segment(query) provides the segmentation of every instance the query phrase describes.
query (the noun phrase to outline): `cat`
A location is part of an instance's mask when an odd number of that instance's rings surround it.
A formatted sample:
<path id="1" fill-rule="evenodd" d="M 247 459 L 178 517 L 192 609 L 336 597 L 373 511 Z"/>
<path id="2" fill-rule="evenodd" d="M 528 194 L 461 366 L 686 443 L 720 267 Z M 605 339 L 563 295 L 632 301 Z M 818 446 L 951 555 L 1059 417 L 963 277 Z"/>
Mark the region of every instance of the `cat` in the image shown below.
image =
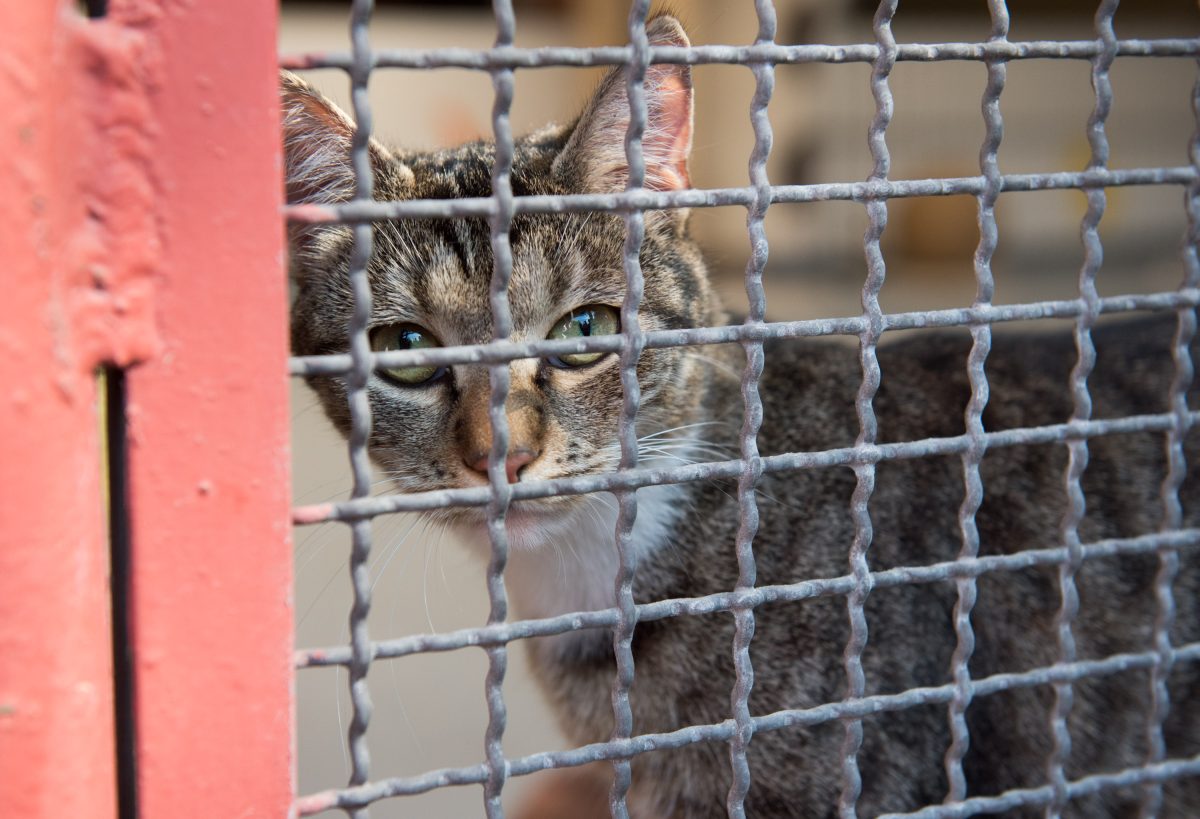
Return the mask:
<path id="1" fill-rule="evenodd" d="M 493 331 L 489 292 L 493 261 L 486 219 L 380 221 L 368 270 L 373 299 L 371 342 L 376 350 L 489 342 Z M 374 422 L 369 451 L 400 493 L 487 485 L 489 379 L 485 366 L 380 371 L 368 384 Z M 531 340 L 617 332 L 625 289 L 623 219 L 614 213 L 516 215 L 511 231 L 513 338 Z M 511 363 L 509 481 L 541 480 L 613 471 L 621 455 L 617 435 L 622 393 L 616 354 L 591 354 Z M 518 502 L 508 511 L 508 592 L 516 616 L 532 618 L 615 606 L 615 505 L 609 496 L 572 495 Z M 739 457 L 744 352 L 732 345 L 646 349 L 638 360 L 640 464 L 662 466 Z M 731 591 L 739 575 L 734 549 L 739 523 L 736 481 L 713 480 L 639 489 L 634 535 L 638 603 Z M 733 617 L 718 612 L 637 623 L 632 644 L 636 674 L 631 697 L 635 735 L 731 718 Z M 851 446 L 860 432 L 854 401 L 863 376 L 854 347 L 835 340 L 787 340 L 766 344 L 759 449 L 763 455 Z M 764 474 L 757 486 L 761 521 L 754 542 L 759 586 L 848 575 L 855 475 L 843 466 Z M 750 708 L 755 715 L 840 701 L 846 692 L 847 603 L 841 595 L 760 605 L 755 611 Z M 873 571 L 954 560 L 961 547 L 962 460 L 958 454 L 880 462 L 868 507 L 873 528 L 867 559 Z M 961 330 L 918 333 L 879 345 L 882 383 L 873 401 L 881 443 L 961 435 L 970 394 L 966 363 L 971 339 Z M 511 184 L 516 195 L 620 192 L 628 183 L 624 138 L 629 116 L 623 72 L 609 72 L 577 120 L 517 139 Z M 956 585 L 942 581 L 875 588 L 864 601 L 870 637 L 861 655 L 867 695 L 951 683 Z M 984 501 L 976 516 L 981 555 L 1001 555 L 1062 546 L 1067 446 L 1061 442 L 989 448 L 981 462 Z M 860 816 L 941 804 L 949 787 L 942 760 L 951 739 L 946 704 L 938 703 L 867 716 L 862 723 Z M 1057 661 L 1058 567 L 1047 564 L 980 575 L 972 620 L 976 641 L 969 668 L 974 679 L 1050 665 Z M 971 742 L 963 763 L 970 797 L 1047 784 L 1052 687 L 1042 684 L 973 698 L 966 713 Z M 811 727 L 756 732 L 749 744 L 749 817 L 837 816 L 845 727 L 833 720 Z M 1088 504 L 1078 532 L 1083 543 L 1155 533 L 1162 523 L 1161 484 L 1167 471 L 1162 431 L 1092 438 L 1082 483 Z M 1070 376 L 1076 353 L 1072 333 L 997 331 L 985 366 L 991 393 L 982 420 L 988 432 L 1066 422 L 1072 415 Z M 1078 571 L 1079 612 L 1073 630 L 1080 660 L 1154 649 L 1156 553 L 1150 553 L 1090 557 Z M 1067 780 L 1145 763 L 1152 677 L 1145 668 L 1075 682 Z M 648 212 L 641 260 L 646 286 L 639 319 L 646 332 L 728 324 L 682 209 Z M 1089 382 L 1095 419 L 1170 411 L 1175 315 L 1095 328 L 1097 363 Z M 343 353 L 348 349 L 350 228 L 328 225 L 292 227 L 293 349 L 298 356 Z M 580 744 L 607 740 L 612 732 L 612 631 L 593 629 L 531 640 L 531 663 L 569 738 Z M 285 73 L 282 82 L 288 202 L 330 204 L 352 197 L 351 120 L 302 81 Z M 633 817 L 722 817 L 732 777 L 727 744 L 708 742 L 634 756 L 629 805 Z M 429 153 L 390 150 L 372 140 L 370 155 L 378 200 L 490 197 L 494 145 L 485 141 Z M 646 188 L 668 191 L 689 187 L 693 89 L 688 65 L 654 65 L 647 72 Z M 1171 709 L 1163 727 L 1168 759 L 1200 755 L 1200 668 L 1180 660 L 1169 672 Z M 1200 561 L 1190 545 L 1180 549 L 1172 644 L 1200 641 Z M 1071 801 L 1064 816 L 1133 816 L 1141 791 L 1129 786 Z M 1160 816 L 1194 816 L 1200 808 L 1200 777 L 1166 782 Z M 334 376 L 309 378 L 334 426 L 346 434 L 350 424 L 344 382 Z M 1199 519 L 1197 436 L 1186 436 L 1187 475 L 1180 490 L 1186 528 Z M 429 512 L 487 550 L 481 508 Z M 688 45 L 686 33 L 673 17 L 658 16 L 646 28 L 654 45 Z"/>

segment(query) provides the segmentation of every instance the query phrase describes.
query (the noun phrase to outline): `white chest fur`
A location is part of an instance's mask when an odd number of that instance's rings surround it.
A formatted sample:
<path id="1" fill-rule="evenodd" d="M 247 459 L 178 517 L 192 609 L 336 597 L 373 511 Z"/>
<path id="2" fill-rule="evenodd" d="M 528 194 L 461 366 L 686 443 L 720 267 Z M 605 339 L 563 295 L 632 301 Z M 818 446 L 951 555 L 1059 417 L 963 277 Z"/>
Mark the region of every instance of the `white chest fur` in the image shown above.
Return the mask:
<path id="1" fill-rule="evenodd" d="M 518 514 L 510 515 L 507 527 L 510 551 L 505 578 L 510 601 L 516 616 L 527 619 L 550 617 L 568 613 L 601 610 L 616 605 L 615 582 L 618 565 L 616 542 L 617 502 L 611 494 L 583 497 L 571 512 L 554 519 L 533 521 Z M 636 561 L 641 562 L 662 549 L 669 547 L 677 516 L 682 513 L 679 487 L 667 485 L 647 487 L 637 492 L 637 509 L 632 540 Z M 488 549 L 486 534 L 477 531 L 473 538 Z"/>

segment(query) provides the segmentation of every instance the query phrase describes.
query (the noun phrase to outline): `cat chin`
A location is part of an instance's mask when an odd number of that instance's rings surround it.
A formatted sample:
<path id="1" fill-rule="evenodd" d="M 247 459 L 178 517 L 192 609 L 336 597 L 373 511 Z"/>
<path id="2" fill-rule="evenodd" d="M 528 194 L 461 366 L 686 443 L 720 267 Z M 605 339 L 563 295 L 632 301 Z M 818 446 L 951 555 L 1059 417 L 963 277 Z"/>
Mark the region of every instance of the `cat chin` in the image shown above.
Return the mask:
<path id="1" fill-rule="evenodd" d="M 549 502 L 541 500 L 513 502 L 506 513 L 505 525 L 510 553 L 534 553 L 561 549 L 564 543 L 576 541 L 581 524 L 597 533 L 604 530 L 615 531 L 615 513 L 610 513 L 610 504 L 603 504 L 589 511 L 586 505 L 597 503 L 594 499 L 559 498 Z M 458 509 L 451 522 L 467 541 L 489 552 L 491 548 L 488 533 L 486 507 L 478 507 L 467 510 Z"/>
<path id="2" fill-rule="evenodd" d="M 613 496 L 603 493 L 595 495 L 517 502 L 510 509 L 505 523 L 510 549 L 504 578 L 514 611 L 519 618 L 543 618 L 615 607 L 615 583 L 619 562 L 616 542 L 617 505 Z M 638 492 L 638 512 L 632 538 L 637 563 L 668 545 L 676 517 L 681 511 L 680 488 L 673 486 L 654 486 Z M 491 555 L 485 509 L 474 509 L 471 522 L 460 516 L 458 528 L 463 540 L 482 556 Z M 547 640 L 547 645 L 575 646 L 578 636 L 561 635 Z M 590 645 L 597 636 L 593 634 L 580 640 Z"/>

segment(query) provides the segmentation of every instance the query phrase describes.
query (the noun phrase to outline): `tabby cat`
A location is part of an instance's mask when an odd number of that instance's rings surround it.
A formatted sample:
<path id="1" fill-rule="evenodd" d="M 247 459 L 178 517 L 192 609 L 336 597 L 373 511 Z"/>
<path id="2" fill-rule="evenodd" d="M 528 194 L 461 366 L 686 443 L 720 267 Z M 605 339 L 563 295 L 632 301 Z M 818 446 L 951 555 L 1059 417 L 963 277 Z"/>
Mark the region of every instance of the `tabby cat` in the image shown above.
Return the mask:
<path id="1" fill-rule="evenodd" d="M 369 338 L 376 351 L 482 343 L 493 337 L 489 292 L 493 261 L 486 219 L 378 222 L 368 274 L 374 299 Z M 565 338 L 618 332 L 626 284 L 622 261 L 625 225 L 618 214 L 519 214 L 511 227 L 513 339 Z M 374 422 L 370 452 L 401 493 L 485 485 L 490 434 L 485 366 L 381 370 L 368 384 Z M 616 354 L 580 354 L 512 362 L 509 403 L 509 481 L 554 479 L 612 471 L 621 457 L 617 434 L 622 392 Z M 572 496 L 517 502 L 506 516 L 512 553 L 506 577 L 514 613 L 529 619 L 614 606 L 616 508 L 610 496 Z M 648 349 L 639 358 L 641 464 L 662 466 L 737 457 L 742 414 L 740 346 Z M 736 482 L 716 480 L 638 490 L 635 598 L 643 602 L 729 591 L 736 585 Z M 716 613 L 638 623 L 632 705 L 635 734 L 722 722 L 731 716 L 733 616 Z M 855 475 L 845 466 L 764 475 L 758 486 L 761 521 L 754 543 L 759 586 L 848 575 Z M 862 376 L 855 349 L 833 340 L 795 340 L 767 344 L 759 450 L 765 455 L 851 446 L 859 431 L 854 401 Z M 750 652 L 755 676 L 749 707 L 758 715 L 840 700 L 847 691 L 843 655 L 849 632 L 846 600 L 837 596 L 760 605 Z M 867 560 L 874 571 L 954 560 L 962 544 L 957 514 L 964 495 L 961 458 L 957 455 L 881 462 L 869 503 L 873 532 Z M 628 175 L 623 141 L 629 117 L 623 73 L 606 77 L 578 119 L 518 139 L 511 183 L 517 196 L 623 191 Z M 862 659 L 868 695 L 951 683 L 956 586 L 942 582 L 876 587 L 865 600 L 869 637 Z M 919 334 L 880 345 L 882 383 L 874 400 L 881 443 L 961 435 L 970 391 L 966 373 L 970 338 L 961 331 Z M 981 462 L 985 499 L 977 515 L 981 554 L 998 556 L 1063 544 L 1065 444 L 992 447 Z M 944 702 L 865 717 L 858 812 L 865 816 L 941 803 L 949 790 L 942 759 L 952 738 Z M 1054 664 L 1059 654 L 1055 622 L 1060 602 L 1056 564 L 980 575 L 970 670 L 974 679 Z M 748 816 L 834 817 L 842 787 L 844 725 L 836 722 L 756 733 L 749 744 Z M 1041 684 L 973 698 L 966 715 L 971 739 L 964 763 L 969 796 L 1047 785 L 1053 688 Z M 1157 532 L 1162 523 L 1161 485 L 1166 473 L 1164 434 L 1143 432 L 1091 439 L 1084 481 L 1088 510 L 1078 529 L 1084 543 Z M 1073 633 L 1080 660 L 1153 649 L 1158 558 L 1153 552 L 1089 557 L 1077 575 L 1080 606 Z M 1075 356 L 1072 334 L 997 333 L 987 365 L 991 396 L 982 419 L 988 431 L 1065 422 L 1073 412 L 1068 380 Z M 1151 677 L 1145 667 L 1075 683 L 1067 779 L 1140 765 L 1147 759 Z M 648 212 L 641 261 L 646 283 L 640 318 L 644 331 L 728 324 L 682 210 Z M 303 355 L 344 353 L 352 304 L 348 278 L 353 236 L 345 226 L 292 228 L 293 352 Z M 1169 411 L 1174 316 L 1101 327 L 1093 333 L 1099 359 L 1089 382 L 1095 419 Z M 335 204 L 352 196 L 351 120 L 296 77 L 282 78 L 288 201 Z M 612 632 L 595 629 L 533 640 L 530 649 L 535 672 L 574 743 L 604 741 L 612 732 Z M 727 744 L 710 742 L 635 756 L 629 806 L 635 817 L 722 817 L 732 777 Z M 432 153 L 392 151 L 372 141 L 370 155 L 378 200 L 489 197 L 494 145 L 484 141 Z M 647 72 L 646 188 L 686 189 L 692 126 L 692 76 L 685 65 L 655 65 Z M 1200 755 L 1200 668 L 1182 660 L 1169 670 L 1170 712 L 1163 727 L 1168 759 Z M 1174 589 L 1178 610 L 1169 636 L 1175 646 L 1200 640 L 1200 564 L 1194 547 L 1184 547 Z M 1128 786 L 1074 800 L 1065 816 L 1134 816 L 1141 791 Z M 1200 808 L 1200 777 L 1167 782 L 1160 816 L 1196 816 Z M 346 433 L 350 423 L 342 379 L 310 378 L 333 424 Z M 432 512 L 487 549 L 483 509 L 463 508 Z M 1197 525 L 1197 445 L 1189 435 L 1182 498 L 1186 526 Z M 647 26 L 652 45 L 687 45 L 677 21 L 660 15 Z"/>

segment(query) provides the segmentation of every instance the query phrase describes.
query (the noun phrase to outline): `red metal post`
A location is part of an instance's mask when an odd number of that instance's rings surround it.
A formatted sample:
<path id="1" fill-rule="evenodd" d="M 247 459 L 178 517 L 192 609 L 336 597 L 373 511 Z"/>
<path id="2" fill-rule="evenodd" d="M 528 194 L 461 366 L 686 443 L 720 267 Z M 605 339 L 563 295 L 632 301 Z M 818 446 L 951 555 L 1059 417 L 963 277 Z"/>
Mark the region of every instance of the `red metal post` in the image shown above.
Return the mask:
<path id="1" fill-rule="evenodd" d="M 291 568 L 287 431 L 286 305 L 275 57 L 277 4 L 272 0 L 112 1 L 104 20 L 85 21 L 68 0 L 14 4 L 0 34 L 0 272 L 5 289 L 0 309 L 0 630 L 0 814 L 27 817 L 113 817 L 116 811 L 108 551 L 94 371 L 103 364 L 126 367 L 132 627 L 139 817 L 288 816 L 292 800 Z"/>
<path id="2" fill-rule="evenodd" d="M 157 127 L 154 164 L 163 257 L 155 299 L 162 353 L 129 372 L 133 593 L 140 817 L 146 819 L 181 817 L 284 817 L 292 802 L 292 610 L 285 249 L 283 242 L 275 0 L 207 0 L 202 3 L 129 3 L 131 10 L 153 6 L 152 34 L 161 70 L 148 96 Z"/>
<path id="3" fill-rule="evenodd" d="M 95 369 L 103 360 L 116 357 L 117 339 L 110 338 L 108 286 L 121 282 L 92 283 L 86 270 L 97 256 L 89 213 L 104 199 L 81 176 L 88 148 L 77 141 L 85 113 L 74 83 L 86 21 L 50 3 L 11 3 L 0 31 L 0 284 L 0 634 L 0 812 L 6 816 L 110 819 L 116 810 L 107 548 Z"/>

